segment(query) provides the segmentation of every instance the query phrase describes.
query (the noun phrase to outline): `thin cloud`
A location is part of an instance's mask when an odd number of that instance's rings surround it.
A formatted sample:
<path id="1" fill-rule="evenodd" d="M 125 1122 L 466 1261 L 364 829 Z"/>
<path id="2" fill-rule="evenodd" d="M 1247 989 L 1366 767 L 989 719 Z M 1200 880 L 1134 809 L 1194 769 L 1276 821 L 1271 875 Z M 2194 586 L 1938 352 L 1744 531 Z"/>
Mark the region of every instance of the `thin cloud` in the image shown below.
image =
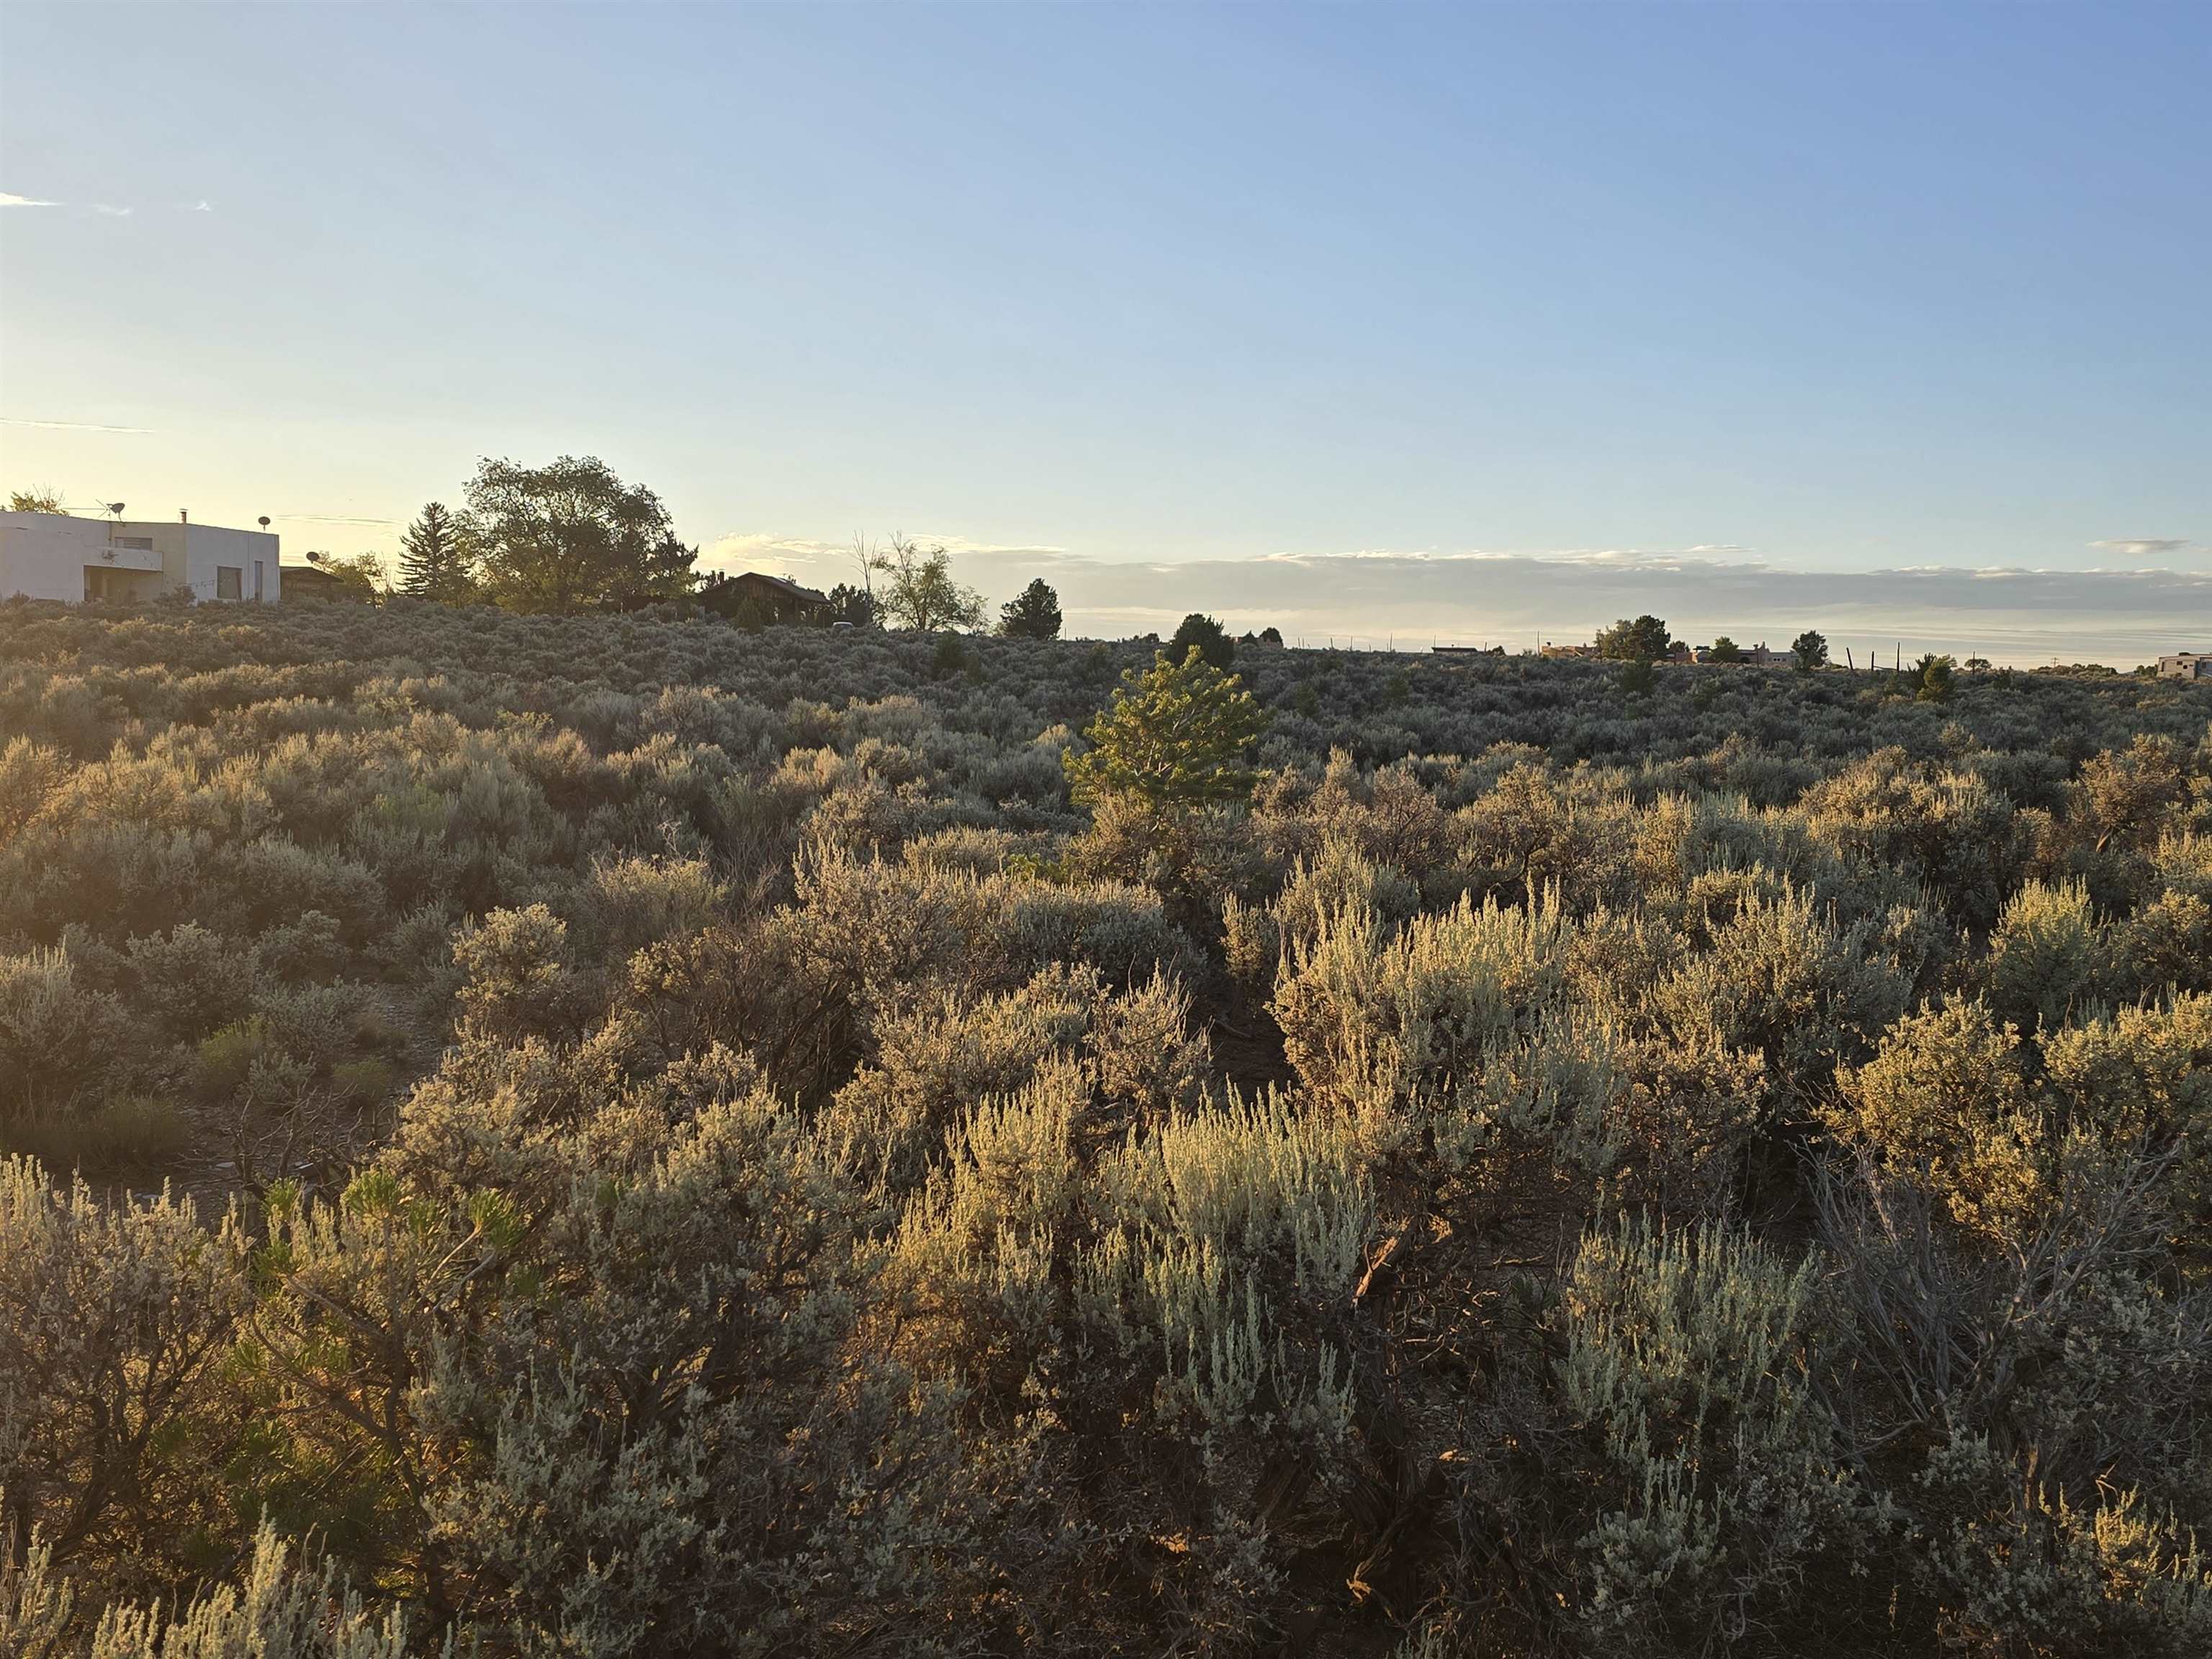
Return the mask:
<path id="1" fill-rule="evenodd" d="M 731 532 L 708 540 L 701 563 L 710 570 L 761 568 L 773 564 L 779 569 L 804 567 L 830 573 L 826 580 L 857 580 L 857 568 L 853 542 L 836 543 L 774 533 Z M 1046 564 L 1062 558 L 1075 558 L 1065 550 L 1048 546 L 1013 546 L 981 542 L 955 535 L 915 534 L 909 538 L 921 549 L 942 548 L 950 555 L 963 560 Z M 871 547 L 887 551 L 888 537 L 870 538 Z"/>
<path id="2" fill-rule="evenodd" d="M 973 572 L 989 592 L 1013 589 L 1040 573 L 1058 586 L 1071 632 L 1115 636 L 1171 629 L 1187 611 L 1212 612 L 1238 633 L 1273 624 L 1294 641 L 1424 649 L 1432 642 L 1515 645 L 1584 641 L 1615 618 L 1649 611 L 1668 618 L 1676 636 L 1699 642 L 1725 632 L 1740 641 L 1783 646 L 1805 628 L 1818 628 L 1841 648 L 1936 650 L 2021 662 L 2097 659 L 2129 666 L 2212 633 L 2212 575 L 2176 571 L 2096 571 L 1929 566 L 1871 571 L 1814 571 L 1714 556 L 1710 549 L 1594 558 L 1583 549 L 1540 554 L 1360 551 L 1137 565 L 1063 556 L 1030 564 L 1012 558 Z"/>
<path id="3" fill-rule="evenodd" d="M 1257 556 L 1255 562 L 1297 564 L 1319 561 L 1450 565 L 1455 563 L 1527 561 L 1558 565 L 1668 570 L 1696 566 L 1726 566 L 1743 569 L 1768 569 L 1764 562 L 1745 557 L 1753 550 L 1735 544 L 1700 544 L 1685 549 L 1594 548 L 1415 550 L 1364 549 L 1316 553 L 1309 551 L 1283 552 Z"/>
<path id="4" fill-rule="evenodd" d="M 921 549 L 932 549 L 941 547 L 949 554 L 982 556 L 1051 556 L 1065 553 L 1068 550 L 1046 545 L 1014 545 L 980 542 L 956 535 L 933 534 L 918 534 L 909 538 Z"/>
<path id="5" fill-rule="evenodd" d="M 2094 548 L 2133 558 L 2165 557 L 2202 550 L 2189 538 L 2125 538 L 2099 540 L 2089 544 Z"/>
<path id="6" fill-rule="evenodd" d="M 12 192 L 0 192 L 0 207 L 46 208 L 59 208 L 69 205 L 54 200 L 32 198 Z M 119 218 L 132 216 L 136 209 L 131 205 L 94 203 L 85 204 L 86 210 L 97 216 Z M 176 204 L 177 210 L 204 214 L 213 211 L 212 203 L 204 198 L 193 201 Z"/>
<path id="7" fill-rule="evenodd" d="M 271 521 L 275 523 L 304 523 L 372 527 L 393 527 L 398 521 L 382 518 L 358 517 L 308 514 L 271 514 Z"/>
<path id="8" fill-rule="evenodd" d="M 40 429 L 94 432 L 113 434 L 143 434 L 150 433 L 153 429 L 127 426 L 9 417 L 0 417 L 0 425 Z"/>
<path id="9" fill-rule="evenodd" d="M 710 541 L 701 562 L 708 570 L 744 570 L 775 565 L 779 571 L 793 567 L 824 567 L 839 564 L 852 569 L 852 548 L 806 538 L 782 537 L 771 533 L 730 532 Z"/>
<path id="10" fill-rule="evenodd" d="M 1058 589 L 1071 635 L 1105 637 L 1170 631 L 1188 611 L 1211 612 L 1238 633 L 1273 624 L 1294 641 L 1425 650 L 1431 642 L 1513 645 L 1583 641 L 1615 618 L 1649 611 L 1668 618 L 1676 636 L 1699 642 L 1720 635 L 1781 647 L 1807 627 L 1826 632 L 1838 651 L 1939 651 L 2019 663 L 2098 659 L 2125 667 L 2212 635 L 2212 574 L 2173 569 L 2097 570 L 1926 565 L 1870 571 L 1825 571 L 1774 566 L 1740 544 L 1704 544 L 1678 548 L 1365 549 L 1171 562 L 1097 558 L 1060 548 L 1010 548 L 933 534 L 915 539 L 955 553 L 957 574 L 996 599 L 1042 576 Z M 760 532 L 734 532 L 713 539 L 701 565 L 708 569 L 770 569 L 822 586 L 854 580 L 851 544 Z"/>

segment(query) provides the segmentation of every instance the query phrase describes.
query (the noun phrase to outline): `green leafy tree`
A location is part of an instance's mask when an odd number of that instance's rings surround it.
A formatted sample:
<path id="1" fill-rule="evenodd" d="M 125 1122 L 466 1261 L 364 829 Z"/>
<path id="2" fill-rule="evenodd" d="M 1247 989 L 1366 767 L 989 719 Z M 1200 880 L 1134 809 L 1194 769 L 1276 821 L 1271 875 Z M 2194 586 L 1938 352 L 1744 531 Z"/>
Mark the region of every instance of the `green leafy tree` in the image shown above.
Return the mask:
<path id="1" fill-rule="evenodd" d="M 1709 651 L 1708 659 L 1711 662 L 1723 664 L 1737 664 L 1742 661 L 1742 651 L 1729 636 L 1721 635 L 1716 638 Z"/>
<path id="2" fill-rule="evenodd" d="M 1808 629 L 1796 637 L 1790 647 L 1796 660 L 1796 666 L 1800 672 L 1810 673 L 1829 661 L 1829 647 L 1823 635 L 1817 631 Z"/>
<path id="3" fill-rule="evenodd" d="M 1199 650 L 1206 661 L 1218 670 L 1227 671 L 1233 664 L 1236 646 L 1220 623 L 1212 617 L 1200 613 L 1191 613 L 1186 616 L 1168 645 L 1168 655 L 1172 661 L 1182 662 L 1192 648 Z"/>
<path id="4" fill-rule="evenodd" d="M 893 536 L 889 552 L 870 555 L 869 568 L 885 578 L 884 586 L 872 596 L 878 613 L 894 628 L 920 631 L 981 628 L 986 613 L 981 593 L 957 582 L 951 574 L 949 557 L 942 545 L 922 550 L 910 538 Z"/>
<path id="5" fill-rule="evenodd" d="M 1625 618 L 1599 634 L 1595 641 L 1599 656 L 1609 659 L 1650 663 L 1668 656 L 1673 644 L 1667 623 L 1648 613 L 1632 621 Z"/>
<path id="6" fill-rule="evenodd" d="M 1266 727 L 1268 717 L 1234 676 L 1224 674 L 1194 645 L 1178 663 L 1160 652 L 1146 672 L 1127 671 L 1110 704 L 1085 732 L 1090 745 L 1084 752 L 1062 756 L 1073 796 L 1079 804 L 1094 805 L 1110 799 L 1133 802 L 1153 815 L 1181 813 L 1240 799 L 1249 791 L 1252 775 L 1243 765 L 1243 753 Z"/>
<path id="7" fill-rule="evenodd" d="M 598 458 L 563 456 L 542 467 L 526 467 L 505 459 L 484 459 L 466 490 L 482 580 L 489 596 L 506 609 L 529 613 L 573 614 L 593 610 L 627 609 L 690 592 L 697 554 L 676 538 L 666 508 L 649 488 L 626 484 Z"/>
<path id="8" fill-rule="evenodd" d="M 1018 597 L 1001 606 L 1000 634 L 1016 638 L 1048 639 L 1059 637 L 1063 619 L 1056 592 L 1041 578 L 1034 580 Z"/>
<path id="9" fill-rule="evenodd" d="M 475 592 L 467 526 L 443 503 L 431 501 L 402 537 L 398 591 L 446 603 L 459 603 L 470 599 Z"/>

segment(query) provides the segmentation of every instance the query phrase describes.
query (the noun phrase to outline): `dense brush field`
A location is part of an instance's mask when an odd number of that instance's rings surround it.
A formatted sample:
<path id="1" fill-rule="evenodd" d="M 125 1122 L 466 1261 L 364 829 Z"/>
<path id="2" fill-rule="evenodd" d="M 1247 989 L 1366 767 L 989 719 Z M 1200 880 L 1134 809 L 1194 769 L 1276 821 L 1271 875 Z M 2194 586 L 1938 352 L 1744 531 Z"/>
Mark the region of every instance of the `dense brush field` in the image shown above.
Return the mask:
<path id="1" fill-rule="evenodd" d="M 1869 674 L 1666 666 L 1636 696 L 1610 665 L 1245 650 L 1236 665 L 1267 724 L 1202 804 L 1070 786 L 1066 758 L 1152 647 L 738 628 L 651 614 L 560 620 L 402 602 L 258 611 L 0 607 L 0 1654 L 539 1656 L 1000 1654 L 2201 1656 L 2212 1650 L 2212 685 L 2028 674 L 1970 674 L 1940 703 Z"/>

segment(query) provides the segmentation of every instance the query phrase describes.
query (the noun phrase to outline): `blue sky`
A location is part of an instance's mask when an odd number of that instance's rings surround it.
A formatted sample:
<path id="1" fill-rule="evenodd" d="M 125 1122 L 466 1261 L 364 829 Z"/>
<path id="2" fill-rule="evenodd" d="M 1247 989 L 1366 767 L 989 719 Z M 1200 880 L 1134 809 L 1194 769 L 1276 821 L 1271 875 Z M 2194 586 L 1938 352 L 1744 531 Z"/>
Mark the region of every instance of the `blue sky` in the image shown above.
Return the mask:
<path id="1" fill-rule="evenodd" d="M 1575 638 L 1633 600 L 1699 637 L 1840 627 L 2014 657 L 2142 654 L 2212 630 L 2212 12 L 2203 6 L 796 7 L 9 6 L 0 11 L 0 479 L 226 523 L 272 514 L 289 548 L 387 549 L 424 499 L 455 498 L 477 456 L 594 453 L 657 489 L 711 560 L 832 581 L 854 532 L 942 538 L 994 597 L 1048 572 L 1079 630 L 1126 634 L 1199 604 L 1310 637 Z"/>

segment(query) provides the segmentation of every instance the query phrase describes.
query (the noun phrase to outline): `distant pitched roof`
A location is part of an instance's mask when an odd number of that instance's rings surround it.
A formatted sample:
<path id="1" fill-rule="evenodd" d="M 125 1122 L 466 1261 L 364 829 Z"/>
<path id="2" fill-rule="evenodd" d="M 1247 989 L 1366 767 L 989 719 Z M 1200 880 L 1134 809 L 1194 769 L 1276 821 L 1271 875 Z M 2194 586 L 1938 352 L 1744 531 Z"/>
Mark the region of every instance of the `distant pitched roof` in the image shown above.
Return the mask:
<path id="1" fill-rule="evenodd" d="M 301 562 L 281 562 L 279 565 L 279 597 L 301 599 L 313 597 L 358 599 L 365 602 L 374 599 L 374 592 L 358 584 L 349 583 L 320 566 Z"/>
<path id="2" fill-rule="evenodd" d="M 731 579 L 738 582 L 755 582 L 763 584 L 785 597 L 811 605 L 826 605 L 830 601 L 825 594 L 783 578 L 760 572 L 749 571 L 738 574 Z"/>

